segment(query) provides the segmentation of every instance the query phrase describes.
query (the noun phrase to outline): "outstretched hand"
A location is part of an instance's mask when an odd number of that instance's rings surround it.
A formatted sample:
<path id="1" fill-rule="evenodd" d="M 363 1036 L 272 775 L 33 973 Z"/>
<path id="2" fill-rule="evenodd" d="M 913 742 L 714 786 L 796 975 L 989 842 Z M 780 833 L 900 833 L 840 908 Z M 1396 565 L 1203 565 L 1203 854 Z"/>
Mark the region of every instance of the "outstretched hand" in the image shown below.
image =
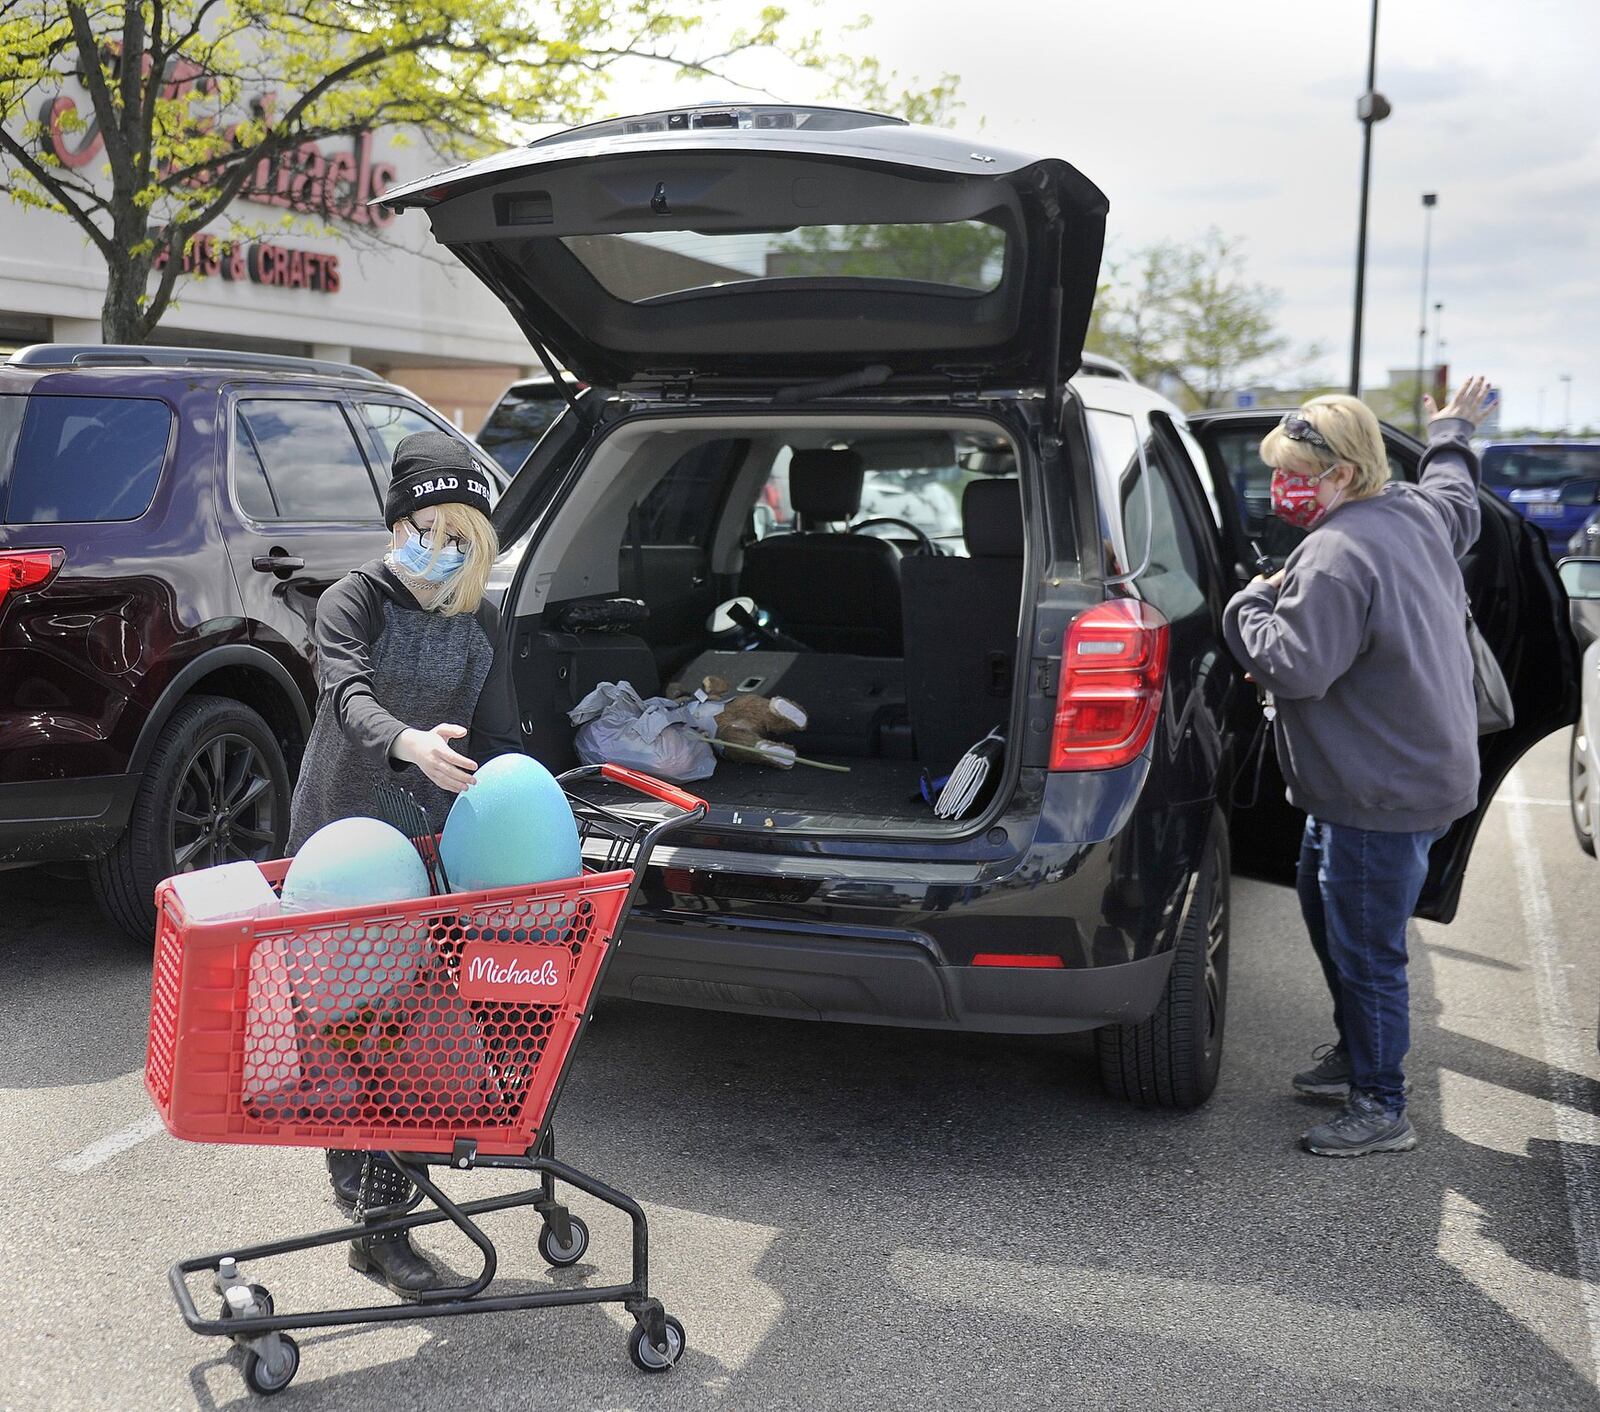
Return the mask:
<path id="1" fill-rule="evenodd" d="M 1454 395 L 1442 408 L 1438 408 L 1431 396 L 1424 396 L 1423 403 L 1429 421 L 1440 418 L 1458 418 L 1470 422 L 1475 428 L 1482 419 L 1485 406 L 1489 400 L 1490 388 L 1487 378 L 1475 374 L 1458 387 Z"/>
<path id="2" fill-rule="evenodd" d="M 416 765 L 434 784 L 451 793 L 460 794 L 472 785 L 477 763 L 451 749 L 447 742 L 467 737 L 468 729 L 454 724 L 442 723 L 427 731 L 408 729 L 401 733 L 391 750 L 395 758 Z"/>

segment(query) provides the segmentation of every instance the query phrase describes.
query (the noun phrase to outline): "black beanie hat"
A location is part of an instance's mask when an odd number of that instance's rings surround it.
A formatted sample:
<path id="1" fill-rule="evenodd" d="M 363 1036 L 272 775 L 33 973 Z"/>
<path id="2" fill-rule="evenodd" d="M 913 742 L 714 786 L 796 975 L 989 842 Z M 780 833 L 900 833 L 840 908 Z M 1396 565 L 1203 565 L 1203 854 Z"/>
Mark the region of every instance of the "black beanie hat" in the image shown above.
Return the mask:
<path id="1" fill-rule="evenodd" d="M 415 510 L 445 503 L 462 503 L 488 516 L 491 511 L 489 479 L 463 442 L 445 433 L 432 431 L 409 434 L 396 446 L 391 483 L 385 500 L 385 523 L 388 528 Z"/>

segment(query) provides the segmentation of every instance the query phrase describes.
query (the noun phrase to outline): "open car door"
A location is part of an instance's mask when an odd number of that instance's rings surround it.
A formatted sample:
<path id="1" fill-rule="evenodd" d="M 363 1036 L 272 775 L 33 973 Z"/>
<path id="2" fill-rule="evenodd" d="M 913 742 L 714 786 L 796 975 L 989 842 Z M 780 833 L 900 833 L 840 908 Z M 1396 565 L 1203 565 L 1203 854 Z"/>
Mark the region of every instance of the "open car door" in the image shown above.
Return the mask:
<path id="1" fill-rule="evenodd" d="M 1513 728 L 1479 738 L 1482 773 L 1478 806 L 1435 845 L 1416 916 L 1446 923 L 1454 918 L 1469 856 L 1486 811 L 1504 778 L 1528 748 L 1576 719 L 1578 704 L 1578 652 L 1569 621 L 1567 600 L 1541 535 L 1492 492 L 1481 490 L 1482 526 L 1479 539 L 1460 562 L 1475 617 L 1504 672 L 1517 714 Z M 1271 471 L 1257 454 L 1260 441 L 1284 414 L 1279 411 L 1193 413 L 1190 428 L 1205 450 L 1221 508 L 1224 549 L 1242 584 L 1254 574 L 1256 548 L 1278 568 L 1305 534 L 1272 516 L 1269 492 Z M 1252 807 L 1235 809 L 1233 828 L 1234 857 L 1241 869 L 1277 881 L 1292 882 L 1304 816 L 1288 806 L 1276 761 L 1269 750 L 1258 799 Z M 1414 482 L 1424 446 L 1408 434 L 1385 424 L 1383 431 L 1395 478 Z"/>

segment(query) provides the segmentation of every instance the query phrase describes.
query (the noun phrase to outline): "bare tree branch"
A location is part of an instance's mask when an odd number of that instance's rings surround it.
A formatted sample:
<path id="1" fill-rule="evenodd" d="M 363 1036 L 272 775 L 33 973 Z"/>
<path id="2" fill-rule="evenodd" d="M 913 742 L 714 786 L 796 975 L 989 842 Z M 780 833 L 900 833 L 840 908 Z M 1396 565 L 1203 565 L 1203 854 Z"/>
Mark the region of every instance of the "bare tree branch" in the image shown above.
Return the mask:
<path id="1" fill-rule="evenodd" d="M 99 229 L 87 211 L 77 205 L 68 189 L 57 179 L 50 169 L 42 164 L 4 128 L 0 126 L 0 147 L 42 187 L 53 197 L 66 213 L 90 235 L 103 256 L 109 260 L 116 257 L 118 250 L 114 242 Z"/>
<path id="2" fill-rule="evenodd" d="M 90 24 L 88 16 L 82 5 L 69 3 L 67 8 L 78 50 L 83 81 L 91 100 L 112 167 L 114 182 L 120 167 L 125 174 L 128 166 L 128 156 L 115 109 L 100 62 L 99 41 Z"/>

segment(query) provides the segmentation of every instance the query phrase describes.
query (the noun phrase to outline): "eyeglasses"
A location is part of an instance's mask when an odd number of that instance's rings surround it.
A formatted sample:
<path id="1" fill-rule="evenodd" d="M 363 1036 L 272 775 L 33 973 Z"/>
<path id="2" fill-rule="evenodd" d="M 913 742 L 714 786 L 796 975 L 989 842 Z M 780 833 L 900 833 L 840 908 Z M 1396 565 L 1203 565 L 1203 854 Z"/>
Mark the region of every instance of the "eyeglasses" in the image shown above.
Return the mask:
<path id="1" fill-rule="evenodd" d="M 407 523 L 417 534 L 422 547 L 431 552 L 435 547 L 432 529 L 418 525 L 414 518 L 407 516 Z M 464 553 L 468 543 L 459 535 L 448 535 L 445 540 L 445 548 Z"/>
<path id="2" fill-rule="evenodd" d="M 1289 413 L 1282 419 L 1280 426 L 1284 433 L 1290 440 L 1306 443 L 1331 452 L 1332 448 L 1328 442 L 1316 429 L 1308 419 L 1298 413 Z"/>

